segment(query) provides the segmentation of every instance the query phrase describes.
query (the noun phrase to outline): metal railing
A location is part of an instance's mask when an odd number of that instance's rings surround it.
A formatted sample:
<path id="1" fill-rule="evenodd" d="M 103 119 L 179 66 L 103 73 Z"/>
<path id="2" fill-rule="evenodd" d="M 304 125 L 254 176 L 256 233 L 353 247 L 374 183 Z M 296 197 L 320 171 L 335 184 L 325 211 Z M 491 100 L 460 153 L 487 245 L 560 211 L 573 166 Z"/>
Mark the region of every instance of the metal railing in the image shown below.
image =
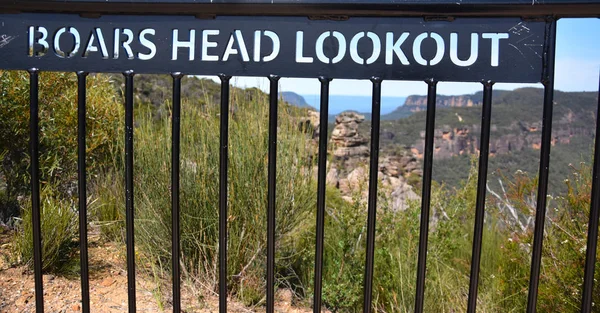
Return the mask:
<path id="1" fill-rule="evenodd" d="M 236 15 L 245 16 L 247 21 L 263 16 L 308 16 L 328 20 L 363 17 L 376 25 L 381 17 L 391 17 L 381 22 L 393 23 L 396 18 L 449 21 L 467 30 L 475 24 L 461 25 L 459 20 L 480 17 L 496 20 L 525 20 L 541 27 L 539 71 L 538 80 L 544 87 L 543 121 L 539 169 L 539 179 L 527 312 L 535 313 L 539 282 L 550 160 L 551 134 L 553 104 L 556 21 L 562 17 L 600 17 L 600 0 L 576 1 L 547 0 L 543 1 L 491 0 L 437 1 L 408 0 L 404 1 L 333 0 L 325 1 L 226 1 L 192 0 L 167 1 L 73 0 L 69 1 L 35 0 L 0 1 L 0 21 L 36 25 L 40 24 L 38 17 L 48 16 L 48 21 L 55 21 L 54 14 L 81 15 L 72 18 L 74 24 L 87 17 L 107 16 L 117 22 L 122 14 L 167 16 L 191 15 L 202 19 Z M 267 76 L 270 82 L 269 117 L 267 223 L 267 289 L 266 312 L 274 313 L 274 299 L 276 176 L 278 81 L 280 76 L 293 76 L 298 67 L 237 71 L 236 65 L 199 67 L 183 73 L 179 63 L 146 69 L 146 65 L 136 65 L 136 71 L 119 62 L 106 68 L 101 61 L 88 60 L 80 64 L 63 59 L 48 62 L 36 57 L 36 48 L 31 42 L 41 39 L 31 34 L 35 29 L 30 29 L 29 56 L 19 56 L 1 51 L 0 68 L 28 70 L 30 75 L 30 118 L 31 179 L 34 256 L 35 298 L 37 312 L 44 312 L 40 221 L 38 91 L 38 80 L 41 69 L 78 72 L 78 170 L 82 311 L 89 312 L 89 278 L 87 246 L 85 141 L 86 95 L 86 79 L 88 72 L 122 72 L 125 78 L 125 153 L 127 268 L 129 312 L 136 312 L 134 239 L 133 140 L 134 75 L 140 72 L 169 73 L 173 79 L 172 150 L 171 188 L 172 202 L 173 312 L 181 312 L 179 255 L 180 249 L 179 201 L 181 82 L 184 74 L 220 74 L 221 86 L 220 108 L 225 113 L 229 107 L 229 83 L 232 75 Z M 337 78 L 372 78 L 372 111 L 368 208 L 363 312 L 371 312 L 371 303 L 375 238 L 381 92 L 383 79 L 405 79 L 423 78 L 428 87 L 418 263 L 416 282 L 415 313 L 423 313 L 434 143 L 436 91 L 438 81 L 481 81 L 483 91 L 483 106 L 474 233 L 467 312 L 472 313 L 476 310 L 485 204 L 493 88 L 495 81 L 530 82 L 529 78 L 518 79 L 512 78 L 502 79 L 506 73 L 490 67 L 463 79 L 461 74 L 449 74 L 446 69 L 414 74 L 386 72 L 384 68 L 366 69 L 355 73 L 339 71 L 333 66 L 326 69 L 310 67 L 297 77 L 311 77 L 320 80 L 320 134 L 327 134 L 330 80 Z M 228 114 L 220 114 L 219 280 L 219 312 L 227 312 L 227 231 Z M 593 171 L 593 184 L 581 312 L 591 312 L 600 201 L 600 143 L 596 135 Z M 318 146 L 318 177 L 314 285 L 314 313 L 321 310 L 327 143 L 327 136 L 320 136 Z M 596 123 L 596 134 L 600 133 L 600 124 Z"/>

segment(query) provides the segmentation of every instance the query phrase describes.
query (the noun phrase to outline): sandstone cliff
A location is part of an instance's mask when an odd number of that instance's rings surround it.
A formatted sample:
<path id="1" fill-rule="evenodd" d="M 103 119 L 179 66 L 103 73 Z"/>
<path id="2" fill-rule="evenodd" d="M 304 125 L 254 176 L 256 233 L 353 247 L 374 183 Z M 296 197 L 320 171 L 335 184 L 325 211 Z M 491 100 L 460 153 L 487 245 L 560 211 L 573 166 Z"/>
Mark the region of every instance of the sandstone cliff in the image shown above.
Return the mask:
<path id="1" fill-rule="evenodd" d="M 328 163 L 328 172 L 326 178 L 327 184 L 338 188 L 346 201 L 353 201 L 357 200 L 366 204 L 368 194 L 369 172 L 368 168 L 370 159 L 369 134 L 361 133 L 359 126 L 365 120 L 364 116 L 354 112 L 344 112 L 337 116 L 335 122 L 328 145 L 328 153 L 333 156 L 332 161 Z M 379 181 L 379 189 L 387 195 L 388 203 L 380 202 L 377 206 L 388 205 L 391 210 L 399 211 L 407 209 L 407 201 L 420 199 L 412 187 L 408 184 L 408 180 L 417 178 L 421 176 L 421 170 L 416 158 L 408 153 L 400 155 L 381 155 L 379 159 L 378 173 Z M 314 139 L 315 144 L 318 140 L 318 113 L 309 110 L 308 117 L 301 121 L 301 127 L 309 132 Z M 317 167 L 312 171 L 317 174 Z"/>
<path id="2" fill-rule="evenodd" d="M 477 94 L 469 95 L 450 96 L 438 95 L 436 98 L 436 107 L 467 107 L 478 106 L 482 104 L 482 93 L 475 93 Z M 406 100 L 404 106 L 409 107 L 415 112 L 426 110 L 427 102 L 427 96 L 422 96 L 410 95 Z"/>

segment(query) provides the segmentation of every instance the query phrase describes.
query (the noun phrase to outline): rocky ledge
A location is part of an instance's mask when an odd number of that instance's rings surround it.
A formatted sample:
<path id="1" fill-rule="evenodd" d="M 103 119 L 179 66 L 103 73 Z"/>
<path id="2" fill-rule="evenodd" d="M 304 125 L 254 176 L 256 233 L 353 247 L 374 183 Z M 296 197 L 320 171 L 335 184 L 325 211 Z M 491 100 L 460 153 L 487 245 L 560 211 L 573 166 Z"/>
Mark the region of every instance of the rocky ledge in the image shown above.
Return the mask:
<path id="1" fill-rule="evenodd" d="M 368 168 L 370 154 L 368 134 L 360 134 L 359 125 L 366 119 L 363 115 L 353 112 L 344 112 L 336 117 L 334 126 L 328 146 L 328 154 L 334 156 L 328 164 L 327 184 L 338 188 L 346 201 L 353 201 L 357 200 L 366 204 L 368 195 L 369 172 Z M 408 201 L 421 199 L 414 191 L 412 186 L 408 184 L 408 180 L 420 177 L 422 173 L 418 161 L 413 155 L 408 153 L 401 155 L 384 155 L 379 157 L 378 175 L 379 181 L 379 187 L 387 196 L 388 202 L 379 201 L 377 206 L 387 205 L 392 211 L 402 211 L 406 209 Z M 320 135 L 318 131 L 319 125 L 318 113 L 310 110 L 308 115 L 301 123 L 301 127 L 310 133 L 316 144 Z M 317 167 L 312 171 L 317 174 Z"/>

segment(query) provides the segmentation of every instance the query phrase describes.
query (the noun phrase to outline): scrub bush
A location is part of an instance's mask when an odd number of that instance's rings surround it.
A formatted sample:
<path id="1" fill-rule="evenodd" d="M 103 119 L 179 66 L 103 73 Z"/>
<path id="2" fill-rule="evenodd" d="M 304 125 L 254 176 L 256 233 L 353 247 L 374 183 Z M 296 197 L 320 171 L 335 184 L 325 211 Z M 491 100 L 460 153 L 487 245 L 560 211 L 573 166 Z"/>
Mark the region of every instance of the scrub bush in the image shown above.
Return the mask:
<path id="1" fill-rule="evenodd" d="M 42 72 L 39 81 L 39 146 L 42 231 L 43 267 L 45 271 L 60 271 L 61 264 L 70 258 L 72 244 L 77 228 L 77 209 L 75 205 L 77 189 L 77 76 L 71 73 Z M 0 217 L 6 220 L 12 217 L 16 220 L 17 233 L 14 246 L 16 259 L 31 266 L 32 247 L 30 185 L 29 126 L 29 74 L 21 71 L 0 71 L 0 188 L 4 189 L 0 194 L 0 207 L 3 211 Z M 113 164 L 117 125 L 121 115 L 121 108 L 116 99 L 117 94 L 107 76 L 91 75 L 87 82 L 87 137 L 86 156 L 88 179 L 92 180 Z"/>
<path id="2" fill-rule="evenodd" d="M 69 200 L 61 199 L 51 194 L 51 189 L 47 188 L 42 192 L 41 213 L 42 261 L 42 270 L 45 272 L 63 272 L 70 271 L 71 262 L 74 255 L 73 248 L 78 245 L 75 240 L 78 228 L 77 223 L 76 203 Z M 17 219 L 16 227 L 17 231 L 13 243 L 14 254 L 17 258 L 18 263 L 27 265 L 28 267 L 33 268 L 33 235 L 31 202 L 27 201 L 23 206 L 21 217 Z"/>
<path id="3" fill-rule="evenodd" d="M 202 103 L 184 102 L 182 107 L 181 130 L 181 263 L 185 277 L 204 286 L 204 290 L 215 290 L 217 283 L 219 190 L 219 115 L 230 114 L 229 132 L 228 229 L 228 283 L 231 291 L 248 305 L 264 302 L 266 255 L 266 239 L 268 136 L 268 96 L 257 90 L 232 89 L 231 111 L 220 113 L 218 105 L 208 98 Z M 158 116 L 142 109 L 140 115 L 136 113 L 134 185 L 136 247 L 146 264 L 158 265 L 162 270 L 157 272 L 170 273 L 171 257 L 171 194 L 170 190 L 171 152 L 171 131 L 170 104 L 164 106 L 169 114 Z M 286 243 L 298 240 L 299 229 L 307 221 L 314 226 L 312 215 L 316 202 L 316 185 L 308 169 L 312 167 L 307 136 L 298 130 L 299 124 L 295 117 L 301 114 L 300 110 L 281 103 L 279 110 L 277 161 L 277 279 L 282 284 L 292 279 L 291 259 L 305 252 L 285 249 Z M 100 181 L 111 182 L 98 184 L 96 191 L 100 200 L 94 212 L 104 226 L 105 234 L 112 238 L 124 238 L 124 193 L 123 168 L 119 167 Z M 119 227 L 109 229 L 111 224 Z"/>

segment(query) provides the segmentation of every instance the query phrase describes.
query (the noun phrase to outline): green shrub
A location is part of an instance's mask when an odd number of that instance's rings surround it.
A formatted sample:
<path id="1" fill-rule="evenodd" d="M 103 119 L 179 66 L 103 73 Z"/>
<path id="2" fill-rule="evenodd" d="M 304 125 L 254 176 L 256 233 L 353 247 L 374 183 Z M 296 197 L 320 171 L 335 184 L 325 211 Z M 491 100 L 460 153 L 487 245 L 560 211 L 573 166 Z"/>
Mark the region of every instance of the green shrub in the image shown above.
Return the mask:
<path id="1" fill-rule="evenodd" d="M 77 171 L 77 77 L 72 73 L 42 72 L 39 78 L 40 180 L 42 185 L 48 185 L 57 189 L 61 196 L 68 196 L 74 193 Z M 20 71 L 0 71 L 0 179 L 3 179 L 6 191 L 0 203 L 16 203 L 17 196 L 28 194 L 30 188 L 29 175 L 29 73 Z M 87 166 L 91 179 L 111 163 L 114 146 L 116 125 L 119 120 L 121 109 L 115 98 L 116 94 L 107 76 L 91 75 L 87 82 L 87 148 Z"/>
<path id="2" fill-rule="evenodd" d="M 76 238 L 78 228 L 77 223 L 76 204 L 72 201 L 62 199 L 53 194 L 51 188 L 46 187 L 42 192 L 41 211 L 42 265 L 43 272 L 61 272 L 68 271 L 71 259 L 73 255 L 73 247 L 77 245 Z M 33 250 L 32 213 L 31 202 L 28 201 L 22 207 L 21 218 L 17 219 L 15 236 L 13 243 L 14 254 L 17 258 L 17 263 L 26 264 L 29 268 L 33 268 Z"/>
<path id="3" fill-rule="evenodd" d="M 579 167 L 571 166 L 573 173 L 569 178 L 564 180 L 567 190 L 564 194 L 550 198 L 545 226 L 540 281 L 538 296 L 538 310 L 546 312 L 579 312 L 581 304 L 581 292 L 586 251 L 587 237 L 587 225 L 590 211 L 591 177 L 592 171 L 590 165 L 582 162 Z M 514 231 L 507 248 L 506 263 L 503 268 L 519 268 L 521 275 L 514 275 L 512 280 L 506 282 L 504 291 L 506 299 L 511 295 L 521 293 L 521 298 L 525 299 L 529 281 L 529 265 L 531 261 L 531 250 L 530 246 L 533 241 L 533 228 L 525 232 Z M 525 203 L 517 201 L 532 193 L 537 184 L 537 180 L 520 174 L 510 184 L 508 194 L 524 216 L 533 218 L 536 211 L 526 207 Z M 596 255 L 595 281 L 600 280 L 600 255 Z M 600 293 L 595 292 L 593 296 L 593 303 L 600 303 Z M 597 313 L 597 305 L 592 310 Z"/>
<path id="4" fill-rule="evenodd" d="M 267 202 L 268 100 L 265 94 L 256 90 L 240 91 L 235 88 L 232 92 L 229 135 L 230 147 L 228 193 L 229 208 L 228 241 L 228 278 L 230 290 L 248 304 L 260 303 L 264 297 L 266 258 L 266 222 Z M 217 104 L 201 105 L 185 102 L 182 108 L 181 167 L 181 241 L 183 272 L 191 279 L 201 282 L 208 290 L 214 290 L 217 281 L 219 184 L 219 112 Z M 160 264 L 168 274 L 171 258 L 171 204 L 170 200 L 171 140 L 170 116 L 157 118 L 149 113 L 136 115 L 134 176 L 136 245 L 141 256 L 153 264 Z M 311 176 L 306 135 L 299 132 L 295 117 L 300 112 L 281 103 L 279 117 L 277 165 L 277 279 L 281 282 L 288 280 L 293 256 L 305 252 L 282 248 L 297 239 L 298 229 L 306 219 L 313 226 L 312 212 L 316 204 L 316 187 Z M 100 179 L 96 190 L 99 198 L 95 211 L 102 224 L 107 226 L 115 222 L 121 226 L 124 219 L 124 186 L 122 166 L 105 178 Z M 125 238 L 122 232 L 108 236 Z"/>
<path id="5" fill-rule="evenodd" d="M 228 284 L 231 293 L 248 305 L 264 304 L 266 254 L 266 228 L 268 128 L 268 108 L 266 95 L 259 91 L 233 89 L 230 122 L 228 201 Z M 216 291 L 218 275 L 219 117 L 221 113 L 210 93 L 203 92 L 205 99 L 183 103 L 181 169 L 181 254 L 184 277 L 207 293 Z M 314 156 L 306 136 L 299 131 L 295 117 L 300 111 L 281 104 L 278 130 L 277 183 L 276 277 L 278 286 L 293 289 L 298 300 L 309 306 L 313 291 L 316 196 L 316 185 L 312 176 Z M 167 114 L 156 114 L 156 103 L 149 109 L 139 102 L 136 109 L 134 184 L 135 188 L 136 247 L 140 267 L 154 276 L 169 277 L 171 260 L 171 220 L 170 185 L 171 151 L 170 109 L 168 104 L 158 108 Z M 453 312 L 466 310 L 471 260 L 477 177 L 477 162 L 475 158 L 464 170 L 466 179 L 453 190 L 444 185 L 433 184 L 425 301 L 425 312 Z M 544 311 L 574 312 L 578 302 L 582 273 L 587 217 L 589 210 L 589 177 L 580 172 L 563 198 L 552 202 L 558 209 L 550 212 L 544 254 L 538 307 Z M 334 312 L 358 312 L 362 309 L 366 230 L 366 204 L 356 199 L 352 204 L 343 200 L 337 189 L 327 189 L 323 283 L 323 303 Z M 517 230 L 497 203 L 487 200 L 478 295 L 478 312 L 522 312 L 526 305 L 529 275 L 531 231 Z M 373 310 L 380 312 L 413 312 L 419 237 L 420 202 L 414 201 L 405 212 L 389 212 L 386 197 L 381 194 L 378 201 L 373 290 Z M 118 150 L 113 168 L 96 179 L 94 189 L 98 197 L 94 205 L 95 216 L 101 223 L 103 232 L 109 239 L 124 240 L 124 191 L 122 128 L 117 128 Z M 536 191 L 537 180 L 524 174 L 512 176 L 505 196 L 524 218 L 533 216 L 530 200 Z M 420 182 L 414 177 L 409 181 L 417 187 Z"/>
<path id="6" fill-rule="evenodd" d="M 40 76 L 39 85 L 40 174 L 42 239 L 43 252 L 42 257 L 44 271 L 62 271 L 70 259 L 73 237 L 77 229 L 77 210 L 75 205 L 77 189 L 77 78 L 73 73 L 42 72 Z M 21 215 L 17 220 L 16 226 L 18 231 L 15 238 L 14 251 L 16 259 L 31 266 L 31 257 L 33 249 L 32 237 L 30 192 L 29 123 L 29 74 L 25 72 L 11 71 L 0 71 L 0 189 L 0 207 L 6 212 L 0 212 L 0 219 Z M 100 75 L 91 75 L 87 82 L 87 131 L 86 160 L 89 180 L 94 180 L 101 172 L 114 165 L 113 158 L 118 120 L 121 115 L 121 109 L 115 98 L 116 94 L 108 77 Z M 11 212 L 6 208 L 19 208 L 15 211 Z"/>

